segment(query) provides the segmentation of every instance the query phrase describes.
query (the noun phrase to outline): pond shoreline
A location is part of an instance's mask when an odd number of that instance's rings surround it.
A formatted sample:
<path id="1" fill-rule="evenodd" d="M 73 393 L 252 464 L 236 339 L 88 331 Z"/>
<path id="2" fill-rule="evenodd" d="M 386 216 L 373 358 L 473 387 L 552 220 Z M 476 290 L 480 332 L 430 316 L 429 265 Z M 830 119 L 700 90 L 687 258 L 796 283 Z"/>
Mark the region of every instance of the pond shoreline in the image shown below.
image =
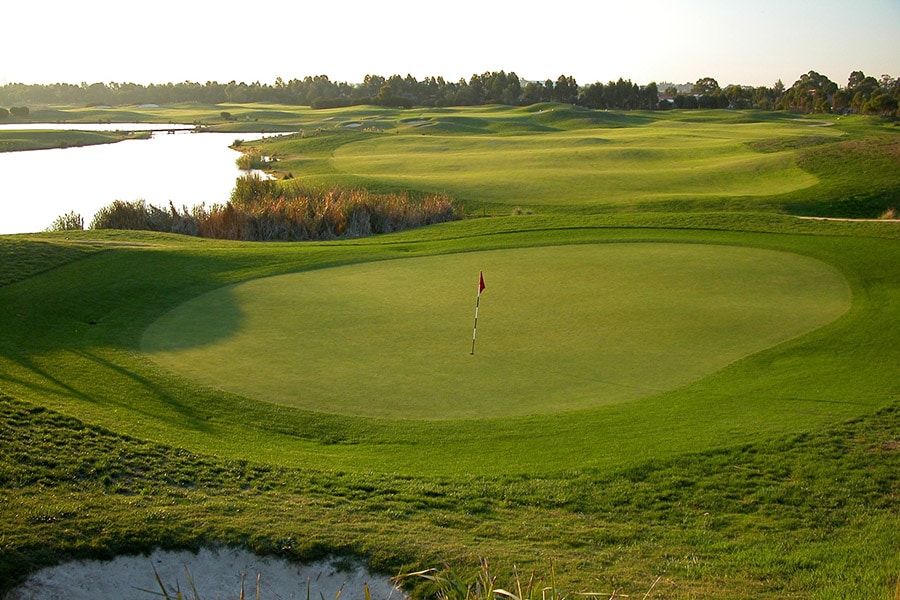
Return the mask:
<path id="1" fill-rule="evenodd" d="M 119 600 L 140 593 L 148 597 L 195 593 L 204 598 L 256 596 L 257 590 L 262 598 L 319 597 L 351 600 L 407 598 L 387 576 L 372 573 L 360 560 L 337 558 L 306 564 L 293 563 L 281 558 L 259 556 L 237 548 L 204 548 L 198 552 L 157 550 L 148 555 L 120 556 L 108 561 L 90 560 L 74 561 L 43 569 L 31 575 L 25 582 L 6 595 L 5 600 L 46 600 L 63 597 L 73 600 Z"/>

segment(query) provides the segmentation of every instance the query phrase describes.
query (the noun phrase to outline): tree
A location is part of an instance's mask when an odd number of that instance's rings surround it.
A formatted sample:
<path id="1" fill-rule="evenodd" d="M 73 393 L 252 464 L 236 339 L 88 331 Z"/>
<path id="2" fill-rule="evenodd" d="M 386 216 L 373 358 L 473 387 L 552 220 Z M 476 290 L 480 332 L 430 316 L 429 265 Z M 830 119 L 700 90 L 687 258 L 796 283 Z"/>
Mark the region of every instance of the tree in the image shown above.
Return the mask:
<path id="1" fill-rule="evenodd" d="M 578 101 L 579 105 L 595 110 L 608 108 L 605 102 L 605 89 L 603 84 L 598 81 L 583 88 Z"/>
<path id="2" fill-rule="evenodd" d="M 578 94 L 578 87 L 575 79 L 571 76 L 560 75 L 553 87 L 553 99 L 559 103 L 574 104 L 577 102 Z"/>
<path id="3" fill-rule="evenodd" d="M 630 110 L 639 106 L 640 100 L 639 87 L 630 81 L 620 78 L 614 83 L 611 81 L 607 87 L 612 94 L 612 98 L 609 102 L 609 108 L 626 110 Z"/>
<path id="4" fill-rule="evenodd" d="M 373 97 L 377 95 L 382 87 L 386 82 L 383 76 L 367 74 L 364 78 L 363 82 L 358 89 L 362 94 L 364 96 Z"/>
<path id="5" fill-rule="evenodd" d="M 4 120 L 8 118 L 10 113 L 9 112 L 6 108 L 0 107 L 0 120 Z"/>
<path id="6" fill-rule="evenodd" d="M 841 95 L 841 100 L 845 100 L 846 96 L 850 96 L 849 107 L 853 110 L 859 112 L 866 112 L 863 107 L 880 88 L 879 83 L 874 77 L 867 76 L 861 71 L 854 71 L 850 75 L 845 93 Z"/>
<path id="7" fill-rule="evenodd" d="M 641 89 L 642 107 L 643 108 L 652 110 L 658 108 L 659 100 L 659 92 L 656 82 L 652 82 L 645 86 Z"/>
<path id="8" fill-rule="evenodd" d="M 864 103 L 861 108 L 863 113 L 872 114 L 878 114 L 884 116 L 890 116 L 896 114 L 898 107 L 898 100 L 880 89 L 878 89 L 872 94 L 871 98 Z"/>
<path id="9" fill-rule="evenodd" d="M 721 90 L 721 89 L 717 81 L 711 77 L 706 77 L 698 80 L 693 86 L 691 90 L 691 93 L 698 96 L 707 95 L 713 96 L 718 94 Z"/>
<path id="10" fill-rule="evenodd" d="M 522 94 L 522 102 L 527 105 L 547 101 L 548 99 L 544 85 L 540 82 L 528 81 L 524 86 Z"/>
<path id="11" fill-rule="evenodd" d="M 813 112 L 830 112 L 834 94 L 838 91 L 838 86 L 825 76 L 814 71 L 810 71 L 799 78 L 784 94 L 776 107 L 808 113 Z"/>
<path id="12" fill-rule="evenodd" d="M 737 85 L 729 85 L 724 89 L 722 93 L 727 100 L 729 107 L 737 109 L 745 109 L 753 107 L 754 92 L 754 88 Z"/>

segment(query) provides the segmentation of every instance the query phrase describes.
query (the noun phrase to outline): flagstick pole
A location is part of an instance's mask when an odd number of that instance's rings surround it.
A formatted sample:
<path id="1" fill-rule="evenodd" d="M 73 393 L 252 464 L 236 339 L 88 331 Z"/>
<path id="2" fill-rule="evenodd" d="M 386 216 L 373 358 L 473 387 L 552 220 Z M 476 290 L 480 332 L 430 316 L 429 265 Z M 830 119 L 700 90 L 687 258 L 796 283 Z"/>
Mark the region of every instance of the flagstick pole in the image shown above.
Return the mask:
<path id="1" fill-rule="evenodd" d="M 477 330 L 477 326 L 478 314 L 480 299 L 480 289 L 476 299 L 476 303 L 475 316 L 473 330 L 472 348 L 471 349 L 470 355 L 474 355 L 476 338 Z"/>

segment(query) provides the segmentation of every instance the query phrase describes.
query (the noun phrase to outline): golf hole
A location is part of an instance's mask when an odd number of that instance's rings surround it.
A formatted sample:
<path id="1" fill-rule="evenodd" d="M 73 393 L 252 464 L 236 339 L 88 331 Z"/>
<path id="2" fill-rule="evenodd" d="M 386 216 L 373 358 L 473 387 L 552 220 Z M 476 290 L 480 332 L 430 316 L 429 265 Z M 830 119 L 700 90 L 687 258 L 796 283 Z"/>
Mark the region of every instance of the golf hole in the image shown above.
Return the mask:
<path id="1" fill-rule="evenodd" d="M 613 243 L 512 249 L 381 261 L 257 279 L 215 290 L 178 306 L 145 330 L 141 348 L 159 365 L 203 384 L 264 401 L 330 413 L 396 419 L 468 419 L 499 418 L 577 410 L 633 400 L 682 387 L 747 356 L 820 327 L 842 315 L 850 306 L 849 286 L 832 266 L 801 255 L 747 247 L 667 243 Z M 476 353 L 470 354 L 479 271 L 484 273 L 486 288 L 481 296 Z"/>

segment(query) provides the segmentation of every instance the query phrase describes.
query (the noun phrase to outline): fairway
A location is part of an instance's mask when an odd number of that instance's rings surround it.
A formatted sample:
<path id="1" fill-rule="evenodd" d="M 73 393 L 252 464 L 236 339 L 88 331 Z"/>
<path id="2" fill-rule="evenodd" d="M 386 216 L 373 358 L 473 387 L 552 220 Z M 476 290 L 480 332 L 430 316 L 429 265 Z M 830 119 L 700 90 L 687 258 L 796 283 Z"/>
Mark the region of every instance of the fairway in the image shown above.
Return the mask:
<path id="1" fill-rule="evenodd" d="M 772 136 L 796 136 L 809 132 L 808 125 L 789 124 L 692 126 L 688 131 L 679 123 L 662 122 L 640 127 L 621 129 L 591 129 L 501 137 L 450 135 L 405 136 L 400 140 L 379 137 L 344 145 L 334 154 L 333 163 L 337 170 L 408 187 L 443 190 L 461 198 L 473 197 L 496 202 L 565 206 L 577 203 L 592 204 L 707 197 L 758 197 L 792 192 L 816 184 L 816 178 L 798 168 L 792 153 L 764 154 L 751 151 L 744 143 Z"/>
<path id="2" fill-rule="evenodd" d="M 836 270 L 824 263 L 794 254 L 746 247 L 663 243 L 623 243 L 524 248 L 383 261 L 257 279 L 215 290 L 182 304 L 146 329 L 141 349 L 162 366 L 203 384 L 261 400 L 322 412 L 399 419 L 455 419 L 521 416 L 604 406 L 672 390 L 708 375 L 743 357 L 802 334 L 834 320 L 851 306 L 848 284 Z M 470 355 L 477 276 L 483 269 L 488 287 L 482 296 L 476 355 Z"/>

